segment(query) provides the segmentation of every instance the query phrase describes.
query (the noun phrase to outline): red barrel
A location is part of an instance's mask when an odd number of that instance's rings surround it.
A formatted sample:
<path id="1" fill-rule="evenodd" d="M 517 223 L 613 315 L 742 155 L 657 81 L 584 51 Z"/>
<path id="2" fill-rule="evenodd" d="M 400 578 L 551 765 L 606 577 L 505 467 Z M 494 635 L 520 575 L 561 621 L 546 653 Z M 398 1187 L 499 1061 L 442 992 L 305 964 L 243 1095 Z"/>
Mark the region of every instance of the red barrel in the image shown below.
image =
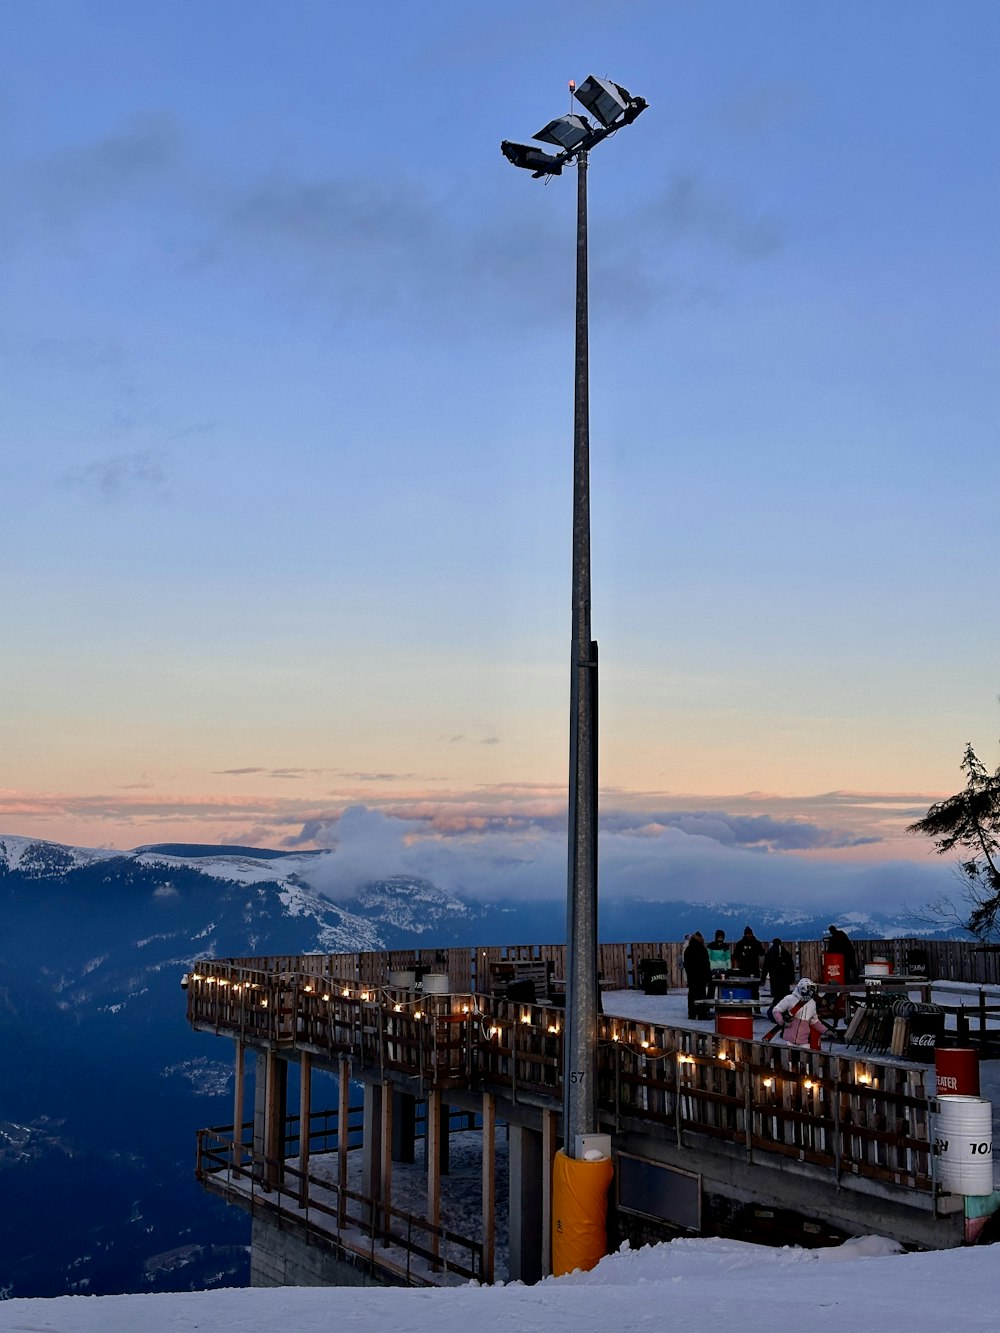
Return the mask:
<path id="1" fill-rule="evenodd" d="M 753 1040 L 753 1018 L 750 1012 L 717 1012 L 716 1017 L 715 1030 L 717 1035 L 749 1040 Z"/>
<path id="2" fill-rule="evenodd" d="M 980 1081 L 979 1054 L 977 1050 L 969 1048 L 936 1048 L 935 1053 L 935 1069 L 938 1094 L 970 1096 L 980 1097 Z"/>
<path id="3" fill-rule="evenodd" d="M 843 954 L 824 952 L 822 962 L 823 982 L 827 984 L 845 984 L 845 962 Z"/>

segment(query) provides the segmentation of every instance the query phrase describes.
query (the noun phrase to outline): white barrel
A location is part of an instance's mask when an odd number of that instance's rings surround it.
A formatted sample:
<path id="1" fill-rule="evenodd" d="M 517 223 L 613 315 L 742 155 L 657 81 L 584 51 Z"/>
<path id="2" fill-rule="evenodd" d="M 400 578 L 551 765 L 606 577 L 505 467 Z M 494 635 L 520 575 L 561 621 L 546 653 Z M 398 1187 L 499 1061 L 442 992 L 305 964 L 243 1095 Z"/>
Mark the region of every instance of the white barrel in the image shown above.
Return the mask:
<path id="1" fill-rule="evenodd" d="M 448 974 L 427 972 L 423 975 L 422 985 L 423 995 L 444 995 L 450 993 L 450 980 Z"/>
<path id="2" fill-rule="evenodd" d="M 411 970 L 390 970 L 389 975 L 389 986 L 401 989 L 412 989 L 415 985 L 415 971 Z"/>
<path id="3" fill-rule="evenodd" d="M 988 1099 L 962 1095 L 941 1095 L 936 1100 L 936 1114 L 933 1129 L 938 1183 L 942 1189 L 961 1195 L 985 1195 L 991 1193 L 994 1187 L 992 1148 L 993 1144 L 992 1102 Z"/>

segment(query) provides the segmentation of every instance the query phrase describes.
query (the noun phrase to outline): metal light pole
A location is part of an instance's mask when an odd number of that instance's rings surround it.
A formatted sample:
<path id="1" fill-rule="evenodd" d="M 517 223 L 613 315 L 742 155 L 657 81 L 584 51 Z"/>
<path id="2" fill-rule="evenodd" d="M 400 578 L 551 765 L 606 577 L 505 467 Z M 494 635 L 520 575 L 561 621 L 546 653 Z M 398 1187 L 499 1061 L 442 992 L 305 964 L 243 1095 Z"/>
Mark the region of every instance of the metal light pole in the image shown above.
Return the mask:
<path id="1" fill-rule="evenodd" d="M 567 115 L 549 123 L 534 138 L 560 146 L 563 151 L 555 155 L 531 146 L 503 141 L 502 152 L 515 165 L 530 170 L 536 178 L 561 174 L 563 166 L 575 160 L 578 174 L 573 489 L 572 610 L 567 918 L 567 985 L 564 1042 L 564 1153 L 571 1158 L 582 1156 L 580 1137 L 597 1131 L 596 1099 L 598 987 L 597 946 L 597 728 L 598 672 L 597 645 L 592 639 L 591 610 L 587 174 L 589 150 L 623 125 L 631 123 L 648 105 L 618 85 L 591 75 L 579 88 L 570 83 L 573 94 L 600 123 L 595 127 L 582 115 Z"/>
<path id="2" fill-rule="evenodd" d="M 591 638 L 590 478 L 589 473 L 589 316 L 588 305 L 587 150 L 577 156 L 578 186 L 577 223 L 572 558 L 572 643 L 571 647 L 566 1022 L 564 1037 L 564 1142 L 567 1155 L 577 1157 L 578 1135 L 596 1132 L 596 1046 L 598 1007 L 597 926 L 598 859 L 597 854 L 597 715 L 598 682 L 597 645 Z"/>

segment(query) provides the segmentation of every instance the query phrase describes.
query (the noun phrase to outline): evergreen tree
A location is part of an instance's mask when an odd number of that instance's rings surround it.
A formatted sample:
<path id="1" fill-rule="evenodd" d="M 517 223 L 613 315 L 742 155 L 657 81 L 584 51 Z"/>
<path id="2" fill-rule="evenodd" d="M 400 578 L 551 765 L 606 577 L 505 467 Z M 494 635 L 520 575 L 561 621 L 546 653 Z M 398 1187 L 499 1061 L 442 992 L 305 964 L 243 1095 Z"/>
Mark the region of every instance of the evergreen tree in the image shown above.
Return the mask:
<path id="1" fill-rule="evenodd" d="M 910 825 L 908 831 L 927 835 L 933 839 L 937 853 L 944 854 L 957 849 L 967 855 L 957 866 L 965 888 L 963 895 L 970 912 L 962 925 L 976 937 L 984 941 L 997 933 L 1000 905 L 1000 768 L 994 773 L 989 772 L 968 742 L 961 765 L 967 780 L 964 790 L 933 805 L 923 818 Z"/>

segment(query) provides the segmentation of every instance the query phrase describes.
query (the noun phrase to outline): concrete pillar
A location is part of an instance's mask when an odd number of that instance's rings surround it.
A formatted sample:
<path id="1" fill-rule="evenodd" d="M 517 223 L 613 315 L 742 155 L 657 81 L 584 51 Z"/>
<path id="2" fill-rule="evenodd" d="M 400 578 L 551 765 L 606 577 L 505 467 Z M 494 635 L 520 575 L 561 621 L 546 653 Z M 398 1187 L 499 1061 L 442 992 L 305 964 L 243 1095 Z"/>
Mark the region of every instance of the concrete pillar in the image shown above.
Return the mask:
<path id="1" fill-rule="evenodd" d="M 398 1163 L 415 1163 L 415 1153 L 416 1097 L 411 1094 L 394 1089 L 392 1093 L 393 1110 L 392 1121 L 392 1160 Z"/>
<path id="2" fill-rule="evenodd" d="M 542 1180 L 543 1162 L 542 1133 L 512 1125 L 509 1127 L 510 1145 L 509 1174 L 509 1280 L 530 1284 L 539 1281 L 543 1274 Z"/>

